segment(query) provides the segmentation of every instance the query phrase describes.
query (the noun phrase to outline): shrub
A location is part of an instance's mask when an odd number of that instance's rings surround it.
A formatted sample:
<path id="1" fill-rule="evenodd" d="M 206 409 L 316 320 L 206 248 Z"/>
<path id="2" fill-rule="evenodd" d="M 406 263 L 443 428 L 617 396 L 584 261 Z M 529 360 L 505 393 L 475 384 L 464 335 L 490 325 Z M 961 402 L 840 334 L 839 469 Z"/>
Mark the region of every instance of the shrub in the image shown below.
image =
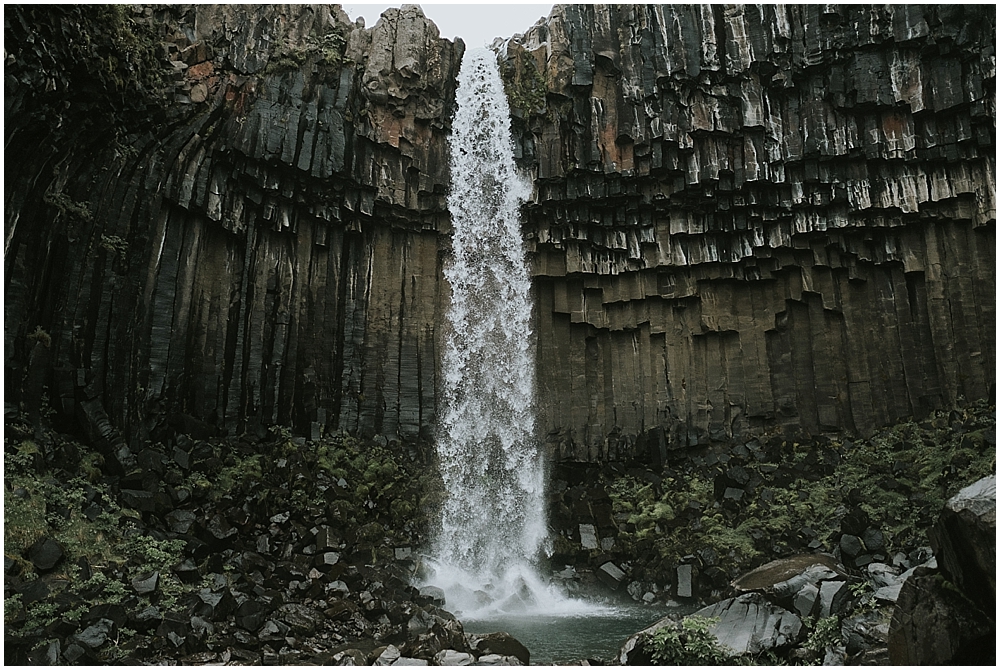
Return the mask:
<path id="1" fill-rule="evenodd" d="M 677 625 L 667 625 L 656 631 L 647 642 L 647 646 L 652 649 L 652 658 L 655 664 L 664 665 L 726 665 L 731 663 L 730 656 L 711 631 L 712 626 L 718 623 L 718 619 L 698 616 L 689 616 Z"/>

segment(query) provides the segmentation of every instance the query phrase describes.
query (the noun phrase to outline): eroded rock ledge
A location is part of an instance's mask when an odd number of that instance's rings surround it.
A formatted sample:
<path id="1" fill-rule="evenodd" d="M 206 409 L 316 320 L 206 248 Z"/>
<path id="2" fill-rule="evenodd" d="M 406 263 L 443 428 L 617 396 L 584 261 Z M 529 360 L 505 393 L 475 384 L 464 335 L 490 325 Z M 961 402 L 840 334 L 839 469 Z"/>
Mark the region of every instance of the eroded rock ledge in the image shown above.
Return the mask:
<path id="1" fill-rule="evenodd" d="M 551 450 L 560 459 L 664 458 L 666 446 L 705 444 L 778 428 L 810 431 L 847 429 L 862 432 L 966 398 L 992 394 L 995 381 L 995 17 L 977 7 L 567 5 L 506 45 L 505 68 L 523 163 L 535 175 L 536 195 L 526 210 L 538 299 L 539 380 Z"/>

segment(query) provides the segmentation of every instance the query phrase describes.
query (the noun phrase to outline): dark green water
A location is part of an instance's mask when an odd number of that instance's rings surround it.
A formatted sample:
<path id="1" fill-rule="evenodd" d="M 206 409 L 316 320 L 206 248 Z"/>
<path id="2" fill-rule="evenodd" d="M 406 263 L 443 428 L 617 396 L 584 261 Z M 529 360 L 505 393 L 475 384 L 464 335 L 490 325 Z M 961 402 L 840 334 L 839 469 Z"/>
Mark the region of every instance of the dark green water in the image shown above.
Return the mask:
<path id="1" fill-rule="evenodd" d="M 609 608 L 605 612 L 589 614 L 585 616 L 559 615 L 499 615 L 483 620 L 462 621 L 466 633 L 487 633 L 501 631 L 508 633 L 529 648 L 531 665 L 549 665 L 590 658 L 608 661 L 613 660 L 625 640 L 632 634 L 641 630 L 670 613 L 682 611 L 659 606 L 622 605 Z"/>

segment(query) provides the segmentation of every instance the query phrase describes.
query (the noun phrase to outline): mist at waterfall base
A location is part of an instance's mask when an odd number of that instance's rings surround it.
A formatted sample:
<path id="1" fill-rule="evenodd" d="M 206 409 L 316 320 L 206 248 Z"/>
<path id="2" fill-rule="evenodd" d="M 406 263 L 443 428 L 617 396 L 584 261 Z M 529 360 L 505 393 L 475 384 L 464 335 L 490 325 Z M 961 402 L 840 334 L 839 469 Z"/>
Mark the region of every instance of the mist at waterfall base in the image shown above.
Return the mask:
<path id="1" fill-rule="evenodd" d="M 465 53 L 458 80 L 457 109 L 453 122 L 450 164 L 452 186 L 448 201 L 453 223 L 453 255 L 444 272 L 451 291 L 442 369 L 442 405 L 437 440 L 437 455 L 445 493 L 439 526 L 423 564 L 423 585 L 433 585 L 445 591 L 445 608 L 457 615 L 470 631 L 518 630 L 529 638 L 543 628 L 550 643 L 557 629 L 569 631 L 564 641 L 574 649 L 562 652 L 543 646 L 541 660 L 555 661 L 589 654 L 573 622 L 595 624 L 616 638 L 600 647 L 601 656 L 613 655 L 618 643 L 659 616 L 645 608 L 637 621 L 621 607 L 570 597 L 538 572 L 538 560 L 549 550 L 545 508 L 545 463 L 535 436 L 534 373 L 531 321 L 530 278 L 525 260 L 519 220 L 519 204 L 530 196 L 530 183 L 518 175 L 514 166 L 508 107 L 494 52 L 475 48 Z M 539 653 L 539 645 L 525 642 L 534 655 Z M 621 630 L 606 624 L 620 622 Z"/>

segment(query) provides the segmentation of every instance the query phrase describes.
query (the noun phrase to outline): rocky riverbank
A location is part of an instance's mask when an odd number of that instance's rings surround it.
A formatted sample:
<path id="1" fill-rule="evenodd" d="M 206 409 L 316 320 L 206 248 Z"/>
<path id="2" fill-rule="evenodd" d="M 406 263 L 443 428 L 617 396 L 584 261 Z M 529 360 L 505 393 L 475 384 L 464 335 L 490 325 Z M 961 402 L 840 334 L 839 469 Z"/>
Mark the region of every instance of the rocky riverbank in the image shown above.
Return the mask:
<path id="1" fill-rule="evenodd" d="M 47 430 L 38 440 L 13 411 L 5 430 L 5 662 L 9 664 L 181 663 L 298 664 L 389 664 L 403 657 L 434 664 L 473 659 L 483 664 L 528 662 L 527 650 L 505 635 L 467 636 L 434 589 L 420 591 L 410 585 L 437 488 L 424 452 L 379 440 L 363 443 L 341 436 L 308 442 L 278 428 L 262 438 L 223 439 L 179 433 L 167 443 L 142 450 L 122 475 L 110 475 L 113 459 L 68 436 Z"/>
<path id="2" fill-rule="evenodd" d="M 363 441 L 339 434 L 310 442 L 278 427 L 259 436 L 217 437 L 189 419 L 175 417 L 176 430 L 168 440 L 135 453 L 102 452 L 71 436 L 45 429 L 40 440 L 17 410 L 8 405 L 5 438 L 5 643 L 7 663 L 375 663 L 410 658 L 429 663 L 527 663 L 530 653 L 509 636 L 467 636 L 436 591 L 411 585 L 441 491 L 429 445 Z M 733 618 L 732 607 L 782 608 L 799 620 L 783 643 L 754 647 L 757 660 L 819 661 L 834 646 L 840 662 L 887 662 L 888 624 L 905 578 L 920 570 L 925 582 L 933 545 L 951 547 L 939 530 L 928 536 L 950 495 L 995 468 L 995 409 L 983 402 L 885 430 L 867 440 L 762 438 L 751 443 L 677 454 L 659 472 L 616 462 L 605 467 L 557 465 L 550 493 L 550 522 L 555 540 L 551 572 L 571 593 L 628 596 L 643 603 L 705 603 L 705 617 Z M 840 628 L 820 623 L 834 615 Z M 903 594 L 910 607 L 921 598 Z"/>

